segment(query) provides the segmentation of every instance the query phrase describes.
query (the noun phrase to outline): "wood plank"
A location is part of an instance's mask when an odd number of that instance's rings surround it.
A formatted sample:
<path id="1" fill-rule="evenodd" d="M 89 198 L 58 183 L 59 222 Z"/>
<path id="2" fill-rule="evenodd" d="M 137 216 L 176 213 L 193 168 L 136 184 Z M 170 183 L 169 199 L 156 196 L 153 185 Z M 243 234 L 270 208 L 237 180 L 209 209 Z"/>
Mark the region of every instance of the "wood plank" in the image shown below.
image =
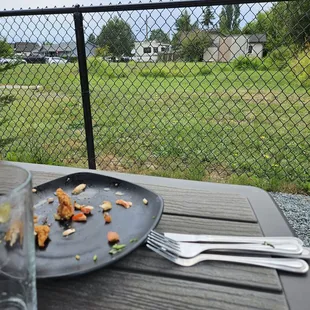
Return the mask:
<path id="1" fill-rule="evenodd" d="M 159 271 L 167 276 L 175 276 L 179 275 L 186 278 L 204 282 L 211 281 L 221 282 L 225 284 L 245 286 L 273 291 L 280 292 L 282 288 L 276 271 L 272 269 L 219 262 L 204 262 L 190 268 L 183 268 L 172 263 L 145 248 L 140 248 L 125 259 L 116 264 L 115 267 L 118 268 L 133 270 L 140 270 L 144 272 L 158 272 L 158 266 L 162 266 Z M 180 227 L 182 227 L 182 232 L 187 233 L 226 234 L 235 235 L 261 236 L 261 232 L 258 224 L 230 222 L 197 218 L 163 215 L 161 220 L 156 230 L 162 232 L 180 232 Z"/>
<path id="2" fill-rule="evenodd" d="M 203 283 L 199 283 L 178 279 L 174 279 L 149 275 L 110 270 L 106 269 L 90 274 L 84 276 L 78 279 L 64 279 L 60 281 L 39 281 L 37 286 L 38 288 L 38 295 L 39 309 L 51 310 L 68 309 L 74 308 L 75 310 L 94 309 L 104 309 L 131 310 L 147 309 L 166 310 L 166 309 L 191 310 L 219 309 L 226 310 L 243 310 L 248 309 L 281 310 L 288 309 L 285 298 L 282 294 L 274 294 L 234 288 Z"/>
<path id="3" fill-rule="evenodd" d="M 180 278 L 192 281 L 206 283 L 215 283 L 219 285 L 225 285 L 234 286 L 251 289 L 257 289 L 275 293 L 283 291 L 277 275 L 276 271 L 267 268 L 263 268 L 243 265 L 215 262 L 203 262 L 191 267 L 181 267 L 161 257 L 157 254 L 151 251 L 147 247 L 142 247 L 137 250 L 111 267 L 116 270 L 127 270 L 139 272 L 155 274 L 173 278 Z"/>
<path id="4" fill-rule="evenodd" d="M 215 220 L 202 218 L 194 218 L 189 216 L 185 217 L 183 216 L 171 215 L 163 214 L 162 218 L 156 230 L 163 232 L 201 234 L 229 235 L 244 236 L 262 236 L 262 234 L 259 225 L 256 223 L 252 223 L 228 221 Z"/>
<path id="5" fill-rule="evenodd" d="M 190 189 L 190 190 L 173 187 L 148 185 L 140 184 L 141 185 L 152 190 L 162 196 L 165 202 L 165 206 L 164 213 L 186 215 L 219 219 L 235 220 L 249 222 L 257 222 L 255 215 L 246 197 L 237 194 L 227 193 L 215 193 L 206 191 Z M 32 171 L 34 186 L 41 184 L 62 176 L 62 175 L 54 173 L 48 173 Z M 198 205 L 197 201 L 201 201 Z"/>
<path id="6" fill-rule="evenodd" d="M 255 215 L 247 198 L 238 194 L 226 193 L 217 193 L 192 189 L 182 189 L 170 186 L 148 185 L 140 184 L 162 196 L 165 202 L 165 212 L 176 214 L 196 216 L 209 218 L 233 220 L 252 222 L 257 222 Z"/>

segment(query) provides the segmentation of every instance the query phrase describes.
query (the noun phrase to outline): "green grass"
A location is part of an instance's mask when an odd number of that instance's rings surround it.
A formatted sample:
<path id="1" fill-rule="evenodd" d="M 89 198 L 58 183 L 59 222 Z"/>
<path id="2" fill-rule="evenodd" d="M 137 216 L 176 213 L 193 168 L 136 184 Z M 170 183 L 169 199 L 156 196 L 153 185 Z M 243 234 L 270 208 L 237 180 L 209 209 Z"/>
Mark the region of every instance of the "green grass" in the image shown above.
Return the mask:
<path id="1" fill-rule="evenodd" d="M 270 190 L 280 190 L 297 192 L 310 192 L 310 143 L 310 100 L 309 89 L 304 88 L 291 70 L 273 71 L 235 70 L 228 64 L 179 63 L 155 64 L 138 63 L 118 64 L 109 64 L 92 59 L 88 63 L 97 164 L 98 168 L 171 177 L 254 185 Z M 15 141 L 1 150 L 2 157 L 12 160 L 80 166 L 85 167 L 87 163 L 82 105 L 77 64 L 68 64 L 64 66 L 36 65 L 27 64 L 16 68 L 1 77 L 1 84 L 42 85 L 42 90 L 0 90 L 0 93 L 10 93 L 16 97 L 15 101 L 3 111 L 10 120 L 1 127 L 5 137 L 14 137 Z"/>

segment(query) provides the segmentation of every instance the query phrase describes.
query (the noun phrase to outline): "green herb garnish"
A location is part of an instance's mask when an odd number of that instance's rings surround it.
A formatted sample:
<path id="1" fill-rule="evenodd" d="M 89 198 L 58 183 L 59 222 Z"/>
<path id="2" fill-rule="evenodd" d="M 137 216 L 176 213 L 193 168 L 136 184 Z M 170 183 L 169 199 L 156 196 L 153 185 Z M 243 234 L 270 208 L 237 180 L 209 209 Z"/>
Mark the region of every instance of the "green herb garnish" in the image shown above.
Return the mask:
<path id="1" fill-rule="evenodd" d="M 119 250 L 121 250 L 126 247 L 126 244 L 114 244 L 112 247 L 112 249 Z"/>
<path id="2" fill-rule="evenodd" d="M 97 255 L 94 255 L 93 260 L 95 263 L 97 260 Z"/>
<path id="3" fill-rule="evenodd" d="M 130 243 L 133 243 L 138 241 L 138 239 L 136 238 L 132 238 L 134 239 L 130 239 Z"/>
<path id="4" fill-rule="evenodd" d="M 113 255 L 118 253 L 122 251 L 121 250 L 111 249 L 109 252 L 109 254 Z"/>
<path id="5" fill-rule="evenodd" d="M 152 216 L 152 219 L 155 219 L 155 216 Z"/>
<path id="6" fill-rule="evenodd" d="M 122 251 L 126 246 L 126 244 L 115 244 L 114 246 L 113 244 L 111 251 L 110 249 L 109 254 L 113 255 L 118 253 Z"/>

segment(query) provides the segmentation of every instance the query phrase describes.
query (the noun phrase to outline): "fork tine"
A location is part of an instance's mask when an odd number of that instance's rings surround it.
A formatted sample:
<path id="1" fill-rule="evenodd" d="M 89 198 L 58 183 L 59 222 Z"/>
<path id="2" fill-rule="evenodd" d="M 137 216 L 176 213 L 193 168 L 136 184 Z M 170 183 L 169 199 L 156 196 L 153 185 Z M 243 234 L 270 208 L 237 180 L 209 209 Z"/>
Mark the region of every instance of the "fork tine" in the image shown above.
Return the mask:
<path id="1" fill-rule="evenodd" d="M 177 264 L 176 259 L 176 257 L 169 253 L 164 252 L 160 249 L 153 246 L 149 244 L 147 244 L 147 247 L 158 254 L 172 262 Z"/>
<path id="2" fill-rule="evenodd" d="M 157 236 L 150 236 L 149 234 L 148 238 L 149 240 L 153 240 L 161 244 L 161 245 L 165 245 L 167 247 L 172 248 L 179 251 L 180 247 L 179 245 L 172 244 L 168 242 L 163 238 L 157 238 Z"/>
<path id="3" fill-rule="evenodd" d="M 148 237 L 147 242 L 147 243 L 155 247 L 161 248 L 162 250 L 167 251 L 176 255 L 180 255 L 180 251 L 177 249 L 172 248 L 153 239 L 149 239 Z"/>
<path id="4" fill-rule="evenodd" d="M 149 235 L 165 240 L 165 241 L 173 244 L 179 246 L 179 242 L 174 240 L 167 237 L 162 234 L 158 233 L 155 231 L 151 231 Z"/>

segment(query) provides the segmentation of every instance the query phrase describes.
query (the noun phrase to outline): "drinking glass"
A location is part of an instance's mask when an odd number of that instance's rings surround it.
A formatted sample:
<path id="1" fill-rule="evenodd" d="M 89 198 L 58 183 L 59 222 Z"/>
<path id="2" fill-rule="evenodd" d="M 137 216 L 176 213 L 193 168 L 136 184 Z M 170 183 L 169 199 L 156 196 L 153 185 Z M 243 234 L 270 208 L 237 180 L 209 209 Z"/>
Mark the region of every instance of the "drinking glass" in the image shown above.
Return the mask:
<path id="1" fill-rule="evenodd" d="M 22 309 L 33 310 L 37 309 L 36 290 L 35 253 L 33 219 L 32 186 L 31 173 L 17 166 L 0 162 L 0 309 L 13 310 Z"/>

